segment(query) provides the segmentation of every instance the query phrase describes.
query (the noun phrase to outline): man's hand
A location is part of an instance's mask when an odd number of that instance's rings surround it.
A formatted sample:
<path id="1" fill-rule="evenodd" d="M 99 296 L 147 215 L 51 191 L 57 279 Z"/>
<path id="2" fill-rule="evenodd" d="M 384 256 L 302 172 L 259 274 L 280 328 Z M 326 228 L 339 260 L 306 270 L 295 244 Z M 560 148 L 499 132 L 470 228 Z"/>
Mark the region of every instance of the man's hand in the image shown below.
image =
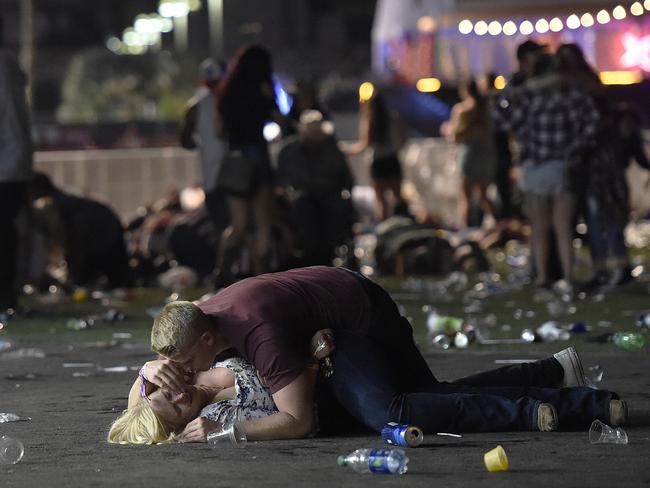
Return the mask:
<path id="1" fill-rule="evenodd" d="M 310 342 L 310 351 L 314 358 L 320 360 L 330 355 L 335 349 L 333 333 L 332 329 L 321 329 L 315 333 Z"/>
<path id="2" fill-rule="evenodd" d="M 206 442 L 208 433 L 221 427 L 222 423 L 213 421 L 200 417 L 198 417 L 186 425 L 186 426 L 179 436 L 179 440 L 182 442 Z"/>
<path id="3" fill-rule="evenodd" d="M 184 392 L 186 383 L 185 374 L 179 366 L 168 359 L 159 359 L 144 363 L 144 375 L 147 381 L 160 388 L 166 389 L 174 393 L 180 393 Z"/>

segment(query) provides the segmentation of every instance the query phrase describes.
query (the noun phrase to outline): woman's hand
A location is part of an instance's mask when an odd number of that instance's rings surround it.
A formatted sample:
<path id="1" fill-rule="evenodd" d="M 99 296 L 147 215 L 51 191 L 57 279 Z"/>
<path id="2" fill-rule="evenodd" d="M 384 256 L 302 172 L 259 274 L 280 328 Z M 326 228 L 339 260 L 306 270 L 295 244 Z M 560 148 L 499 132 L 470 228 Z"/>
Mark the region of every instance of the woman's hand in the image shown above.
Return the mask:
<path id="1" fill-rule="evenodd" d="M 321 329 L 315 333 L 310 342 L 310 351 L 315 359 L 320 360 L 330 355 L 335 349 L 333 333 L 332 329 Z"/>
<path id="2" fill-rule="evenodd" d="M 186 426 L 179 436 L 179 440 L 182 442 L 206 442 L 208 433 L 221 427 L 222 423 L 213 421 L 200 417 L 198 417 L 187 424 Z"/>
<path id="3" fill-rule="evenodd" d="M 159 359 L 144 363 L 144 375 L 147 381 L 160 388 L 164 388 L 174 393 L 180 394 L 185 391 L 185 385 L 186 383 L 185 374 L 177 364 L 168 359 Z"/>

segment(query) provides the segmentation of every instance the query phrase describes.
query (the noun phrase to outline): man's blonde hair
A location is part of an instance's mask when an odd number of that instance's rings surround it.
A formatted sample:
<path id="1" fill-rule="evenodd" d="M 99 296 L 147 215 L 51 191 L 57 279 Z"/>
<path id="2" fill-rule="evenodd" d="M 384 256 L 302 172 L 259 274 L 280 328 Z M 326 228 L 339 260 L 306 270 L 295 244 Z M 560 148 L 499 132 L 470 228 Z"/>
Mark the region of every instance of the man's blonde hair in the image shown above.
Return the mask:
<path id="1" fill-rule="evenodd" d="M 151 346 L 153 351 L 167 357 L 171 357 L 186 350 L 198 341 L 199 337 L 205 332 L 214 328 L 211 320 L 194 303 L 187 301 L 175 301 L 166 305 L 154 321 L 151 333 Z"/>
<path id="2" fill-rule="evenodd" d="M 169 427 L 165 425 L 147 402 L 143 401 L 138 401 L 135 405 L 123 411 L 121 415 L 112 423 L 107 438 L 108 443 L 131 444 L 145 445 L 156 444 L 164 444 L 171 443 L 176 441 L 176 437 Z"/>

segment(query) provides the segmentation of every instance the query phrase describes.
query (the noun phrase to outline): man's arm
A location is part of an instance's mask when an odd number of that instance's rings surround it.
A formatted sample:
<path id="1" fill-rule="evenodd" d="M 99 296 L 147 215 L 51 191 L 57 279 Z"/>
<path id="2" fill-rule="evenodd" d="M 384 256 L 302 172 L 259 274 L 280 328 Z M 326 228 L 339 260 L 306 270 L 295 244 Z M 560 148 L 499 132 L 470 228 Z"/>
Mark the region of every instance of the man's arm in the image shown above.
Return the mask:
<path id="1" fill-rule="evenodd" d="M 289 439 L 305 437 L 313 431 L 315 423 L 314 406 L 314 395 L 316 376 L 313 370 L 304 370 L 296 379 L 280 390 L 272 395 L 279 413 L 256 420 L 240 422 L 249 440 L 266 440 Z"/>

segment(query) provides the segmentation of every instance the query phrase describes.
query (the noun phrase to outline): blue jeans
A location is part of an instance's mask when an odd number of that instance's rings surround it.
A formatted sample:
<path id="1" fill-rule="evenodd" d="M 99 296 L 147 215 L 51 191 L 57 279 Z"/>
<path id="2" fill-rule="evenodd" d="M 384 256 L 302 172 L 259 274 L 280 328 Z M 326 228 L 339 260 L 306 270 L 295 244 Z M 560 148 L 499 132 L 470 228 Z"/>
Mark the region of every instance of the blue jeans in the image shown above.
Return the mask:
<path id="1" fill-rule="evenodd" d="M 366 426 L 378 431 L 389 421 L 418 425 L 426 434 L 443 431 L 462 432 L 514 431 L 537 431 L 537 409 L 541 402 L 552 403 L 558 412 L 560 427 L 565 430 L 586 429 L 594 419 L 609 423 L 609 402 L 613 397 L 611 392 L 586 388 L 551 388 L 562 381 L 563 371 L 558 362 L 552 357 L 533 363 L 507 366 L 449 383 L 436 380 L 412 339 L 412 330 L 407 320 L 400 316 L 396 306 L 385 291 L 366 279 L 364 285 L 373 305 L 373 320 L 367 335 L 343 330 L 335 330 L 336 349 L 331 356 L 335 374 L 325 381 L 325 386 L 344 410 Z"/>

